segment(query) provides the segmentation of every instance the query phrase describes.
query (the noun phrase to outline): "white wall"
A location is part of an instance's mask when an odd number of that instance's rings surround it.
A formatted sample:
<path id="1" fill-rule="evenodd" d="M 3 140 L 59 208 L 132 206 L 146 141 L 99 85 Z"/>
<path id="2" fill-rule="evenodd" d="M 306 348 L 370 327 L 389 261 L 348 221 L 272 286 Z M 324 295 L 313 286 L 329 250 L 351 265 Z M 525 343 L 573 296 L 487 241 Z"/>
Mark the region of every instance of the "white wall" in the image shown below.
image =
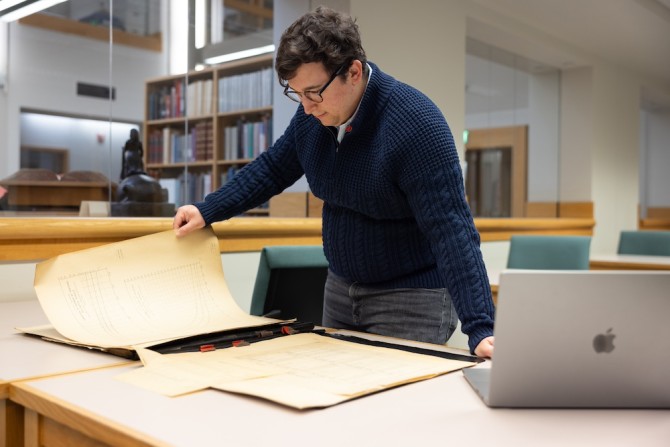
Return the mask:
<path id="1" fill-rule="evenodd" d="M 251 300 L 260 258 L 260 252 L 250 252 L 246 253 L 227 253 L 221 255 L 224 275 L 232 295 L 238 304 L 244 311 L 249 312 L 251 305 Z"/>
<path id="2" fill-rule="evenodd" d="M 283 31 L 298 18 L 305 13 L 316 7 L 311 5 L 310 0 L 274 0 L 273 29 L 273 42 L 277 48 Z M 273 88 L 273 137 L 275 140 L 283 134 L 296 110 L 299 105 L 286 97 L 283 93 L 283 88 L 279 85 L 275 73 Z M 293 192 L 309 191 L 309 187 L 304 176 L 293 185 L 289 187 L 286 191 Z"/>
<path id="3" fill-rule="evenodd" d="M 369 60 L 379 65 L 380 69 L 400 80 L 418 88 L 437 104 L 445 116 L 451 128 L 461 159 L 463 155 L 462 135 L 465 125 L 464 111 L 465 107 L 465 15 L 463 2 L 458 0 L 424 0 L 421 5 L 403 0 L 351 0 L 351 13 L 357 20 L 361 31 L 362 41 Z"/>
<path id="4" fill-rule="evenodd" d="M 560 123 L 559 119 L 560 107 L 560 72 L 555 71 L 547 73 L 537 73 L 529 76 L 529 112 L 527 186 L 527 201 L 532 202 L 559 202 L 558 180 L 559 170 L 558 171 Z"/>
<path id="5" fill-rule="evenodd" d="M 7 95 L 4 89 L 0 88 L 0 179 L 4 178 L 7 174 L 10 171 L 2 168 L 8 166 L 9 151 L 7 146 L 4 146 L 9 139 L 9 131 L 7 99 Z"/>
<path id="6" fill-rule="evenodd" d="M 620 230 L 637 229 L 637 222 L 640 185 L 638 172 L 639 148 L 640 85 L 638 79 L 621 70 L 602 64 L 594 68 L 593 99 L 593 130 L 594 134 L 592 176 L 592 187 L 596 224 L 591 250 L 595 254 L 615 253 Z"/>
<path id="7" fill-rule="evenodd" d="M 591 201 L 591 180 L 593 136 L 592 125 L 593 120 L 592 91 L 592 70 L 588 68 L 575 69 L 563 71 L 561 77 L 561 112 L 559 175 L 559 196 L 562 201 L 569 202 L 580 202 Z"/>
<path id="8" fill-rule="evenodd" d="M 642 148 L 643 171 L 647 176 L 645 183 L 647 187 L 643 192 L 647 207 L 670 207 L 670 112 L 663 113 L 645 112 L 643 133 L 645 134 L 644 144 Z"/>
<path id="9" fill-rule="evenodd" d="M 273 42 L 277 48 L 283 31 L 302 15 L 314 9 L 319 5 L 323 5 L 341 12 L 350 13 L 350 0 L 274 0 L 273 29 Z M 283 90 L 278 83 L 275 75 L 275 81 L 273 93 L 273 135 L 275 140 L 283 134 L 295 112 L 298 106 L 298 104 L 288 98 L 283 94 Z M 309 191 L 309 186 L 304 176 L 293 185 L 286 189 L 287 192 L 296 192 Z"/>
<path id="10" fill-rule="evenodd" d="M 33 282 L 36 262 L 0 262 L 0 283 L 2 286 L 0 293 L 0 302 L 7 301 L 15 301 L 37 299 L 33 286 Z"/>
<path id="11" fill-rule="evenodd" d="M 8 70 L 8 45 L 9 31 L 7 23 L 0 21 L 0 179 L 4 177 L 1 166 L 7 166 L 7 157 L 8 151 L 6 147 L 6 142 L 8 139 L 9 129 L 7 113 L 8 107 L 7 82 Z"/>

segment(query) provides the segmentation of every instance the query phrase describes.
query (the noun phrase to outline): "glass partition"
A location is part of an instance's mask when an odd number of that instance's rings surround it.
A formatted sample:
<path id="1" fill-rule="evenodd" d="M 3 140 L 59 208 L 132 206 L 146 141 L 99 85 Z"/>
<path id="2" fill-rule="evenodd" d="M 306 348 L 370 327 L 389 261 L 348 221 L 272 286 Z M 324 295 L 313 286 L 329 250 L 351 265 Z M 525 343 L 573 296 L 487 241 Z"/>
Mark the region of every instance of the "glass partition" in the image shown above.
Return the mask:
<path id="1" fill-rule="evenodd" d="M 65 215 L 89 215 L 82 202 L 106 202 L 104 207 L 96 206 L 96 215 L 127 216 L 172 216 L 176 206 L 200 199 L 227 179 L 226 175 L 250 160 L 270 142 L 271 94 L 261 103 L 238 108 L 221 119 L 218 104 L 223 93 L 218 91 L 222 78 L 259 71 L 272 82 L 271 55 L 249 66 L 244 64 L 224 70 L 219 56 L 272 41 L 273 1 L 181 0 L 107 0 L 103 1 L 69 0 L 7 24 L 9 73 L 5 81 L 9 108 L 7 130 L 20 129 L 12 139 L 19 149 L 15 159 L 18 169 L 0 177 L 5 193 L 0 202 L 2 214 Z M 263 141 L 233 164 L 224 160 L 224 122 L 229 127 L 249 124 L 263 129 Z"/>
<path id="2" fill-rule="evenodd" d="M 6 91 L 8 102 L 8 130 L 17 148 L 17 170 L 3 177 L 2 182 L 8 192 L 2 206 L 3 210 L 28 215 L 78 215 L 83 202 L 103 202 L 106 206 L 97 208 L 99 215 L 111 215 L 111 203 L 116 202 L 124 160 L 124 148 L 134 132 L 140 137 L 144 118 L 144 79 L 160 74 L 163 65 L 161 9 L 163 2 L 152 0 L 133 1 L 115 0 L 99 2 L 71 0 L 56 5 L 7 24 L 9 76 Z"/>

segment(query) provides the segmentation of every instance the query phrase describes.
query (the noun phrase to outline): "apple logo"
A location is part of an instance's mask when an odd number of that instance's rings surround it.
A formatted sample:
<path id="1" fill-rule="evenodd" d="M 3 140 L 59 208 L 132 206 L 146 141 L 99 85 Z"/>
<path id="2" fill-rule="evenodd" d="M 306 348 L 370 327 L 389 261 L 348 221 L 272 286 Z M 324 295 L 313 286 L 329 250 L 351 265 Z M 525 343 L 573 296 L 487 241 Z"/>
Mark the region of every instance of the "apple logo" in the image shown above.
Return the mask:
<path id="1" fill-rule="evenodd" d="M 593 347 L 597 353 L 609 353 L 613 351 L 615 347 L 613 343 L 615 336 L 612 332 L 612 328 L 609 328 L 606 333 L 602 333 L 595 336 L 593 340 Z"/>

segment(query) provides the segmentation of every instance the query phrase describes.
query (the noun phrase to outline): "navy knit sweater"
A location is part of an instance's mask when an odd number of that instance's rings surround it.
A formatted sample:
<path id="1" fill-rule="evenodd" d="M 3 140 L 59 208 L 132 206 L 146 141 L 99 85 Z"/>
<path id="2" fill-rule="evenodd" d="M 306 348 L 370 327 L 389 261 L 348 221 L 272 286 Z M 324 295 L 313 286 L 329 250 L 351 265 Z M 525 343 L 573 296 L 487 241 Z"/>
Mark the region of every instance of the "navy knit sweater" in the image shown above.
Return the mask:
<path id="1" fill-rule="evenodd" d="M 493 307 L 489 283 L 480 250 L 480 240 L 464 195 L 462 175 L 456 149 L 448 124 L 435 104 L 419 91 L 396 80 L 371 63 L 373 71 L 357 113 L 341 143 L 337 143 L 335 128 L 326 127 L 299 106 L 287 129 L 271 148 L 245 167 L 220 189 L 196 204 L 207 224 L 232 217 L 263 203 L 305 175 L 312 192 L 324 201 L 323 216 L 323 246 L 331 269 L 339 276 L 362 283 L 391 288 L 448 288 L 472 352 L 482 339 L 493 334 Z"/>

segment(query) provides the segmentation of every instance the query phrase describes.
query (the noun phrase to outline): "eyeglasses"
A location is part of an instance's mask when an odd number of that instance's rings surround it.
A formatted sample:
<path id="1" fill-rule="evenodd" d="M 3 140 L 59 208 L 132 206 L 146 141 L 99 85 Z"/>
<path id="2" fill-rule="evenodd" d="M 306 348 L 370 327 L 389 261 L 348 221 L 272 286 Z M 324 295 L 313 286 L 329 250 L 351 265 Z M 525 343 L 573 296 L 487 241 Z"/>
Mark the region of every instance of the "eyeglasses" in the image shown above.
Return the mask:
<path id="1" fill-rule="evenodd" d="M 323 87 L 318 91 L 309 91 L 299 92 L 292 90 L 291 91 L 287 85 L 284 90 L 284 95 L 290 99 L 296 102 L 300 103 L 304 97 L 311 101 L 315 103 L 320 103 L 324 101 L 322 95 L 329 85 L 331 84 L 347 65 L 346 63 L 340 66 L 334 73 Z"/>

